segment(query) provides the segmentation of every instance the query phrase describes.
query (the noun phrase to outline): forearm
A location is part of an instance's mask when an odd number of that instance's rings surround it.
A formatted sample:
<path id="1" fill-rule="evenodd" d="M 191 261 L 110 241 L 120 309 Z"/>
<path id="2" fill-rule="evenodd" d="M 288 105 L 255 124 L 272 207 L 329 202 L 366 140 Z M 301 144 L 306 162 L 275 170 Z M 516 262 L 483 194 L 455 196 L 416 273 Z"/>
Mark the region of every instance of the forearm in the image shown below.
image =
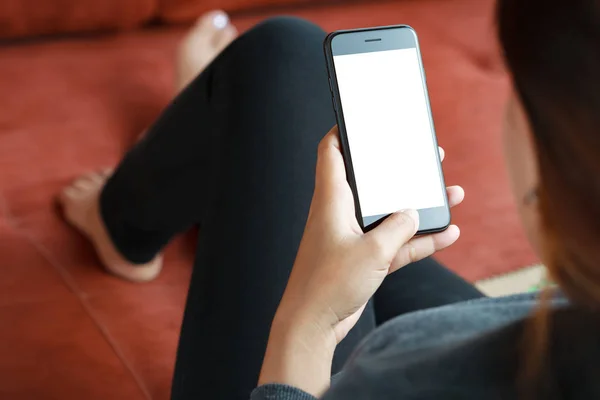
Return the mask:
<path id="1" fill-rule="evenodd" d="M 336 343 L 335 336 L 330 332 L 324 330 L 317 325 L 298 318 L 294 321 L 289 321 L 282 317 L 276 317 L 273 323 L 265 356 L 259 380 L 259 385 L 273 383 L 289 385 L 300 389 L 316 397 L 320 395 L 329 388 L 332 361 Z"/>

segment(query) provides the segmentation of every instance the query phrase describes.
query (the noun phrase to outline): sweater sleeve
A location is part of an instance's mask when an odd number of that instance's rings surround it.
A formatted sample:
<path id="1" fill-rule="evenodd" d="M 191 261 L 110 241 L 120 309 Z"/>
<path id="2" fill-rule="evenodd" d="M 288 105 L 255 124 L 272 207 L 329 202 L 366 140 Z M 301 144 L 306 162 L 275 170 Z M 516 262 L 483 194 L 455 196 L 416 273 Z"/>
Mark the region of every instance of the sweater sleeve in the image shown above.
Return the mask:
<path id="1" fill-rule="evenodd" d="M 251 394 L 250 400 L 317 400 L 315 397 L 301 390 L 291 386 L 280 384 L 268 384 L 257 387 Z"/>

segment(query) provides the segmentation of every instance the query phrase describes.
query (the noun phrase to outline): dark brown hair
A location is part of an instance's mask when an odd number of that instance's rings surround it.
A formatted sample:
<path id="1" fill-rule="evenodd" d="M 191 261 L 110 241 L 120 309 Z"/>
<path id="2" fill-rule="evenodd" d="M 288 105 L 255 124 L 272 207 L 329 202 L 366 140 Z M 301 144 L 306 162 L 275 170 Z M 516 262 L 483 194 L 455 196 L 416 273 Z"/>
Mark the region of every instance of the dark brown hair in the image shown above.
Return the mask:
<path id="1" fill-rule="evenodd" d="M 498 0 L 497 14 L 500 40 L 515 89 L 527 116 L 532 132 L 539 170 L 538 203 L 542 226 L 542 260 L 548 268 L 551 278 L 575 304 L 594 311 L 600 309 L 600 0 Z M 538 313 L 535 330 L 538 346 L 532 357 L 543 357 L 542 348 L 548 337 L 547 326 L 547 310 Z"/>

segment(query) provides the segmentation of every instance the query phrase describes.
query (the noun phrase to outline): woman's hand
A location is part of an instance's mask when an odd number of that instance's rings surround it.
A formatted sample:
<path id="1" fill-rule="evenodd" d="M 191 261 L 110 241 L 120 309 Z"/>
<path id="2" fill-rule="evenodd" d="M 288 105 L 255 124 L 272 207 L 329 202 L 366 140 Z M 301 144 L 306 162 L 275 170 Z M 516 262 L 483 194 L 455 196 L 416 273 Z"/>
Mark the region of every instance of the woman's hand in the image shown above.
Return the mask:
<path id="1" fill-rule="evenodd" d="M 453 225 L 443 232 L 425 236 L 413 237 L 418 229 L 418 213 L 412 209 L 392 214 L 376 228 L 367 233 L 363 233 L 356 219 L 352 192 L 347 181 L 336 127 L 324 137 L 319 146 L 315 190 L 305 230 L 288 284 L 274 320 L 260 381 L 292 384 L 316 395 L 328 386 L 331 362 L 335 345 L 341 341 L 358 320 L 368 300 L 372 297 L 387 275 L 412 262 L 419 260 L 453 244 L 459 238 L 460 230 Z M 465 196 L 461 187 L 448 187 L 448 197 L 451 206 L 459 204 Z"/>

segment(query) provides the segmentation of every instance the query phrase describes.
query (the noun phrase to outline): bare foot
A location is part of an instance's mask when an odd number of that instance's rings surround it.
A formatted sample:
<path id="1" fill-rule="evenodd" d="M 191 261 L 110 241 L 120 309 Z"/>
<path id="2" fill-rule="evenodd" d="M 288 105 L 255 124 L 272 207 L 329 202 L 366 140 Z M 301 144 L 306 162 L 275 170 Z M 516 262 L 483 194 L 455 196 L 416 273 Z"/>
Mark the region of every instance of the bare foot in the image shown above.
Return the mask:
<path id="1" fill-rule="evenodd" d="M 99 209 L 99 199 L 100 193 L 108 177 L 112 174 L 112 170 L 108 169 L 101 172 L 88 174 L 77 179 L 69 186 L 65 188 L 59 196 L 59 201 L 62 206 L 66 220 L 88 238 L 93 244 L 100 259 L 107 271 L 126 280 L 137 282 L 144 282 L 152 280 L 158 276 L 162 267 L 162 255 L 158 255 L 151 262 L 144 264 L 134 264 L 124 258 L 115 247 L 110 238 L 101 217 Z"/>
<path id="2" fill-rule="evenodd" d="M 102 188 L 113 170 L 106 170 L 101 172 L 84 175 L 65 188 L 59 196 L 66 220 L 77 229 L 87 236 L 94 246 L 98 255 L 106 270 L 117 276 L 130 281 L 139 282 L 149 281 L 157 277 L 161 270 L 163 261 L 162 255 L 157 255 L 151 262 L 144 264 L 134 264 L 125 259 L 118 251 L 112 242 L 109 236 L 99 211 L 99 198 Z M 236 38 L 238 34 L 236 29 L 230 22 L 226 13 L 222 11 L 213 11 L 202 15 L 183 40 L 179 47 L 176 60 L 176 88 L 178 92 L 186 86 L 228 45 Z"/>
<path id="3" fill-rule="evenodd" d="M 228 16 L 224 11 L 215 10 L 207 13 L 200 17 L 182 41 L 178 50 L 176 62 L 176 74 L 175 81 L 177 93 L 186 86 L 203 70 L 209 65 L 212 60 L 232 42 L 238 35 L 237 29 L 231 24 Z"/>

